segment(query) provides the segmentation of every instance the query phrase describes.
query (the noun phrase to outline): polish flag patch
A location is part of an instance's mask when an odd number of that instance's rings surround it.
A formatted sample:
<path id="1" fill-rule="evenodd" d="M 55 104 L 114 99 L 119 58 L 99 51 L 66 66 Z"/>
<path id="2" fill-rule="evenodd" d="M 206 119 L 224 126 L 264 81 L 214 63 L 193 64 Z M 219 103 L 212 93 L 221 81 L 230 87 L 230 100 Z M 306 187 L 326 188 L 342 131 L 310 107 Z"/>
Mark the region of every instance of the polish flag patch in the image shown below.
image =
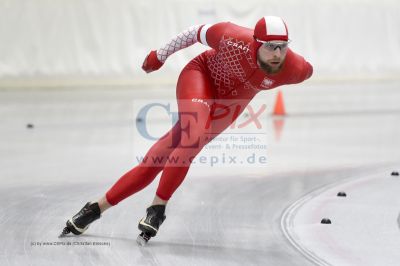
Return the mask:
<path id="1" fill-rule="evenodd" d="M 261 84 L 262 89 L 263 88 L 267 88 L 266 89 L 271 87 L 274 82 L 275 81 L 267 78 L 264 78 L 264 79 Z"/>

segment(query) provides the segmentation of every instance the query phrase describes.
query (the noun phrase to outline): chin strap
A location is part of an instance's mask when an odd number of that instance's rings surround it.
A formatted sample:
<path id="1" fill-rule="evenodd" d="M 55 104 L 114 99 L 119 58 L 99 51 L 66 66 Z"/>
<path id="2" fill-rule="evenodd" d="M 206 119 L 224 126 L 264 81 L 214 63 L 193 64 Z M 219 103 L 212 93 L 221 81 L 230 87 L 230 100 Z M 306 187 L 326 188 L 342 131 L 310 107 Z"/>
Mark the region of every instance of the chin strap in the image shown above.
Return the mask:
<path id="1" fill-rule="evenodd" d="M 197 26 L 193 26 L 182 32 L 172 39 L 161 48 L 157 50 L 157 58 L 160 62 L 164 63 L 168 57 L 177 51 L 190 46 L 197 42 L 198 42 L 197 36 L 198 32 L 202 25 L 195 25 Z"/>

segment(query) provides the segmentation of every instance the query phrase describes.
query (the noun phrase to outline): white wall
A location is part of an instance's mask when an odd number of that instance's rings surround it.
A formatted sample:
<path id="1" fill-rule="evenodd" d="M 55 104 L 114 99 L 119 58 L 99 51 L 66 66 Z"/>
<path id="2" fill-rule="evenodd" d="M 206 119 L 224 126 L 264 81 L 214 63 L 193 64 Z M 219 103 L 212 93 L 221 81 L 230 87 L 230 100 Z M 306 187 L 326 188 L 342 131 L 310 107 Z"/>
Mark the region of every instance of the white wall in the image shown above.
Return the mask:
<path id="1" fill-rule="evenodd" d="M 317 1 L 277 0 L 264 1 L 258 0 L 234 1 L 164 0 L 0 0 L 0 82 L 25 79 L 32 80 L 54 79 L 59 80 L 101 79 L 116 80 L 146 80 L 173 79 L 178 75 L 179 71 L 192 57 L 205 49 L 199 44 L 178 53 L 169 58 L 161 71 L 147 76 L 140 68 L 143 60 L 148 51 L 160 47 L 170 38 L 191 25 L 224 21 L 230 21 L 251 28 L 260 17 L 270 14 L 284 17 L 289 27 L 292 48 L 302 54 L 313 63 L 315 70 L 314 79 L 330 77 L 335 78 L 341 77 L 354 78 L 392 77 L 400 72 L 400 1 L 390 0 L 373 1 L 369 0 L 321 0 Z"/>

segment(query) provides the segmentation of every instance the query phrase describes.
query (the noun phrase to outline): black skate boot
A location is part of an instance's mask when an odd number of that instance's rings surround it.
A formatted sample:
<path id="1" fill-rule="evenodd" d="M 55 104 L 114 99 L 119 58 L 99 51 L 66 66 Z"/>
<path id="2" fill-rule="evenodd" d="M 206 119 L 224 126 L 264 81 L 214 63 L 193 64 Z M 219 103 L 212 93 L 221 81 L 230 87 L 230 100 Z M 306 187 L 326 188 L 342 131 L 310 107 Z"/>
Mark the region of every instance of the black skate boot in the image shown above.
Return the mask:
<path id="1" fill-rule="evenodd" d="M 147 208 L 146 213 L 147 211 L 147 215 L 146 217 L 141 219 L 138 225 L 139 230 L 143 232 L 138 236 L 137 241 L 139 245 L 143 246 L 148 242 L 150 238 L 156 236 L 157 232 L 158 232 L 159 228 L 166 218 L 165 213 L 165 205 L 154 205 Z"/>
<path id="2" fill-rule="evenodd" d="M 79 235 L 86 231 L 91 223 L 101 217 L 101 212 L 98 203 L 92 203 L 88 202 L 81 210 L 70 219 L 66 222 L 66 226 L 62 232 L 59 237 L 63 237 L 71 232 L 76 235 Z"/>

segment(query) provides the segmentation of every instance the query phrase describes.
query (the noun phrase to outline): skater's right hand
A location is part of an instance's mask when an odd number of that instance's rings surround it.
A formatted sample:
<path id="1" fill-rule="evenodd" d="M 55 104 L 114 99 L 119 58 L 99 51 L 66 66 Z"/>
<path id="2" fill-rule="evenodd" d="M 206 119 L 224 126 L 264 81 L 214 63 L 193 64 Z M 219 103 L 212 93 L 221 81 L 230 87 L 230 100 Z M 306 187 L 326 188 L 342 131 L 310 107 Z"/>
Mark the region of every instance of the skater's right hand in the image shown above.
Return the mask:
<path id="1" fill-rule="evenodd" d="M 146 73 L 150 73 L 151 72 L 159 69 L 164 64 L 158 60 L 156 50 L 153 50 L 148 54 L 143 63 L 142 68 Z"/>

